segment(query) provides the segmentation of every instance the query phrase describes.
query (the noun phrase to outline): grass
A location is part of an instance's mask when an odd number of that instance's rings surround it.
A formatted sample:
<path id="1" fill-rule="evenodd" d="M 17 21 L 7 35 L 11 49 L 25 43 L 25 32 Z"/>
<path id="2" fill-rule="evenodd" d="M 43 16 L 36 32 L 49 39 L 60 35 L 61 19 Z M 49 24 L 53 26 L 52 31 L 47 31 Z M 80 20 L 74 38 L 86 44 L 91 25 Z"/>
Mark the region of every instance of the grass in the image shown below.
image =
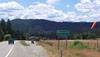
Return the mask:
<path id="1" fill-rule="evenodd" d="M 68 48 L 80 49 L 84 48 L 85 49 L 89 48 L 89 47 L 80 41 L 75 41 L 70 45 L 69 44 Z"/>
<path id="2" fill-rule="evenodd" d="M 21 40 L 20 43 L 24 46 L 31 46 L 24 41 L 24 40 Z"/>
<path id="3" fill-rule="evenodd" d="M 73 49 L 67 48 L 69 49 L 63 48 L 63 57 L 99 57 L 100 56 L 100 52 L 95 51 L 97 50 L 86 49 L 88 48 L 84 49 L 85 47 L 83 46 L 86 46 L 81 43 L 82 44 L 82 48 L 78 49 L 71 48 Z M 38 42 L 38 44 L 43 46 L 47 51 L 49 57 L 60 57 L 60 50 L 57 49 L 59 48 L 55 45 L 53 45 L 53 46 L 43 41 L 39 41 L 41 42 Z M 77 43 L 80 45 L 80 42 Z M 76 45 L 76 43 L 73 44 Z M 83 47 L 84 47 L 84 48 L 83 49 Z"/>
<path id="4" fill-rule="evenodd" d="M 96 49 L 97 47 L 97 41 L 95 40 L 76 40 L 81 42 L 90 48 L 93 49 L 93 48 Z M 58 44 L 58 41 L 56 40 L 53 40 L 49 41 L 49 44 L 55 46 L 59 45 Z M 61 45 L 66 46 L 66 41 L 64 40 L 60 40 L 60 44 L 63 44 Z M 67 43 L 68 46 L 72 44 L 75 40 L 68 40 Z M 98 41 L 99 44 L 99 48 L 100 46 L 100 39 L 99 42 Z"/>

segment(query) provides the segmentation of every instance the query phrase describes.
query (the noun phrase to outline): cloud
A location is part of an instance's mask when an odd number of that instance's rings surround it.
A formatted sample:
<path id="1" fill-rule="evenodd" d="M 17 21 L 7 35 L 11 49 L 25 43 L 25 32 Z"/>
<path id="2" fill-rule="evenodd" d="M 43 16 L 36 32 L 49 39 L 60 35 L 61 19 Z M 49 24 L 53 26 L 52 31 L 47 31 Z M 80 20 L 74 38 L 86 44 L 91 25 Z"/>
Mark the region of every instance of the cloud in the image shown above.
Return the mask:
<path id="1" fill-rule="evenodd" d="M 26 19 L 44 19 L 54 21 L 61 21 L 64 17 L 65 13 L 64 15 L 63 11 L 59 10 L 56 10 L 55 7 L 48 4 L 38 3 L 34 5 L 30 5 L 30 6 L 25 8 L 21 5 L 16 2 L 10 2 L 6 3 L 0 3 L 0 5 L 3 5 L 1 6 L 0 7 L 0 18 L 3 18 L 8 19 L 8 18 L 12 20 L 13 19 L 17 18 Z M 10 5 L 15 5 L 13 7 Z"/>
<path id="2" fill-rule="evenodd" d="M 92 1 L 88 0 L 81 0 L 81 3 L 90 3 Z"/>
<path id="3" fill-rule="evenodd" d="M 75 6 L 76 9 L 81 12 L 88 12 L 95 7 L 93 5 L 92 3 L 84 3 L 80 2 L 82 3 L 77 3 Z"/>
<path id="4" fill-rule="evenodd" d="M 59 10 L 56 10 L 54 6 L 48 5 L 49 4 L 37 3 L 39 4 L 28 6 L 30 7 L 26 9 L 30 11 L 28 11 L 29 15 L 28 13 L 27 16 L 28 20 L 30 18 L 34 19 L 32 18 L 39 19 L 44 19 L 54 21 L 59 21 L 63 19 L 64 15 L 63 11 Z M 32 12 L 34 13 L 31 13 Z"/>
<path id="5" fill-rule="evenodd" d="M 46 3 L 48 4 L 52 4 L 50 5 L 55 4 L 59 3 L 60 0 L 47 0 Z"/>
<path id="6" fill-rule="evenodd" d="M 18 12 L 16 12 L 24 9 L 25 8 L 16 2 L 12 1 L 13 2 L 4 3 L 0 3 L 0 18 L 4 18 L 7 19 L 12 17 L 15 18 L 15 17 Z M 14 12 L 15 12 L 15 13 L 14 14 Z M 14 15 L 15 15 L 15 16 L 14 17 Z"/>
<path id="7" fill-rule="evenodd" d="M 88 21 L 88 22 L 93 21 L 91 22 L 96 21 L 100 21 L 99 17 L 100 19 L 100 0 L 92 0 L 94 1 L 86 0 L 81 0 L 81 2 L 77 3 L 75 6 L 75 7 L 77 10 L 77 11 L 81 12 L 82 15 L 85 16 L 83 15 L 89 16 L 84 19 L 86 20 L 83 19 L 85 18 L 82 19 L 80 19 L 80 20 Z"/>
<path id="8" fill-rule="evenodd" d="M 11 20 L 16 18 L 27 19 L 44 19 L 54 21 L 60 22 L 67 21 L 79 22 L 82 21 L 91 22 L 96 21 L 100 21 L 100 2 L 99 4 L 100 0 L 95 0 L 92 2 L 89 0 L 81 0 L 79 3 L 75 4 L 75 6 L 76 10 L 80 12 L 78 15 L 75 11 L 65 13 L 61 10 L 57 10 L 54 5 L 52 5 L 47 3 L 43 4 L 45 3 L 41 3 L 39 2 L 33 5 L 31 5 L 27 7 L 25 7 L 16 2 L 12 1 L 13 2 L 4 3 L 0 3 L 0 18 L 8 19 L 12 19 Z M 69 7 L 68 4 L 67 6 Z"/>
<path id="9" fill-rule="evenodd" d="M 13 1 L 12 2 L 4 3 L 0 3 L 0 10 L 17 10 L 24 9 L 24 7 L 17 3 Z"/>

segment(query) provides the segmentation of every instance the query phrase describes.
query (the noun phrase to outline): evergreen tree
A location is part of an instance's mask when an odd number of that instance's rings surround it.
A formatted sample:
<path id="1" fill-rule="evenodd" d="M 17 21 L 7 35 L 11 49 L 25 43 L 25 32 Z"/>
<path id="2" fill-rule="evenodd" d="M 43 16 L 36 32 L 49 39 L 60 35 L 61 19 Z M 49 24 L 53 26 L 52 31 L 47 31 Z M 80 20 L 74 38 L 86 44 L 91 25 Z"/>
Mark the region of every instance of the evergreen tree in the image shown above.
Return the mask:
<path id="1" fill-rule="evenodd" d="M 0 28 L 0 41 L 3 41 L 4 39 L 4 33 Z"/>
<path id="2" fill-rule="evenodd" d="M 13 31 L 11 23 L 9 19 L 8 18 L 7 25 L 7 33 L 12 35 L 13 33 Z"/>
<path id="3" fill-rule="evenodd" d="M 26 40 L 26 36 L 25 36 L 24 32 L 21 32 L 21 40 Z"/>
<path id="4" fill-rule="evenodd" d="M 26 40 L 26 34 L 25 33 L 18 30 L 17 32 L 17 30 L 13 30 L 12 27 L 10 20 L 8 18 L 8 21 L 6 23 L 4 19 L 1 19 L 0 22 L 0 41 L 1 41 L 5 40 L 3 39 L 8 40 L 4 38 L 4 36 L 9 35 L 11 35 L 13 39 L 18 40 Z"/>
<path id="5" fill-rule="evenodd" d="M 4 19 L 1 19 L 1 25 L 0 23 L 1 27 L 2 31 L 3 29 L 4 34 L 6 34 L 6 23 Z"/>

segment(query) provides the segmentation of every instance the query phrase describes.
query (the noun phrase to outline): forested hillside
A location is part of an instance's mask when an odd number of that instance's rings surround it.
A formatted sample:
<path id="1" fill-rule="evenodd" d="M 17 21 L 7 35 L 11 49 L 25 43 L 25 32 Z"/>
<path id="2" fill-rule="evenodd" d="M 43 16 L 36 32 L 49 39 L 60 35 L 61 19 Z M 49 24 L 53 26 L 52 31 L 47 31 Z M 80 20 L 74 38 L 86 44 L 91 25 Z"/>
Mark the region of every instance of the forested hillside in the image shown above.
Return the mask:
<path id="1" fill-rule="evenodd" d="M 13 29 L 12 26 L 11 22 L 8 18 L 7 22 L 3 19 L 1 19 L 0 22 L 0 41 L 4 41 L 10 39 L 21 40 L 25 40 L 27 37 L 27 35 L 23 32 L 22 31 Z"/>
<path id="2" fill-rule="evenodd" d="M 57 22 L 45 20 L 35 20 L 31 19 L 27 20 L 20 19 L 16 19 L 11 21 L 14 29 L 23 31 L 30 34 L 30 33 L 41 32 L 56 32 L 56 30 L 68 30 L 72 32 L 86 32 L 90 30 L 91 26 L 93 23 L 91 22 L 64 22 L 60 23 L 62 22 Z M 100 23 L 99 21 L 94 29 L 95 30 L 96 29 L 100 29 Z"/>
<path id="3" fill-rule="evenodd" d="M 40 19 L 42 20 L 32 19 L 15 19 L 11 21 L 13 29 L 18 30 L 19 30 L 26 33 L 30 36 L 47 37 L 45 38 L 57 38 L 56 31 L 59 30 L 69 30 L 70 32 L 69 38 L 72 39 L 82 39 L 80 38 L 84 39 L 88 39 L 91 38 L 96 39 L 94 38 L 100 37 L 100 22 L 97 22 L 97 23 L 95 27 L 92 31 L 90 31 L 91 25 L 94 23 L 92 22 L 57 22 L 45 20 Z"/>

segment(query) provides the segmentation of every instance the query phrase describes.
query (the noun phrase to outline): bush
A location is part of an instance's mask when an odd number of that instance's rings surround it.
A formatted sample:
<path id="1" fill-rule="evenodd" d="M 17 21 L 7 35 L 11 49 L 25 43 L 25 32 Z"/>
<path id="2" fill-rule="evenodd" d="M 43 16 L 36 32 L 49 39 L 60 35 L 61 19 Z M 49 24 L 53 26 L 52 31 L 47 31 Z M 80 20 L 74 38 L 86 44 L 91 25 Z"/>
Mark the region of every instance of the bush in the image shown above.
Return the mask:
<path id="1" fill-rule="evenodd" d="M 90 48 L 88 46 L 83 43 L 79 41 L 74 41 L 70 46 L 69 44 L 68 48 L 77 48 L 75 49 L 84 48 Z"/>
<path id="2" fill-rule="evenodd" d="M 6 34 L 4 37 L 4 41 L 5 40 L 11 39 L 11 35 L 10 34 Z"/>

